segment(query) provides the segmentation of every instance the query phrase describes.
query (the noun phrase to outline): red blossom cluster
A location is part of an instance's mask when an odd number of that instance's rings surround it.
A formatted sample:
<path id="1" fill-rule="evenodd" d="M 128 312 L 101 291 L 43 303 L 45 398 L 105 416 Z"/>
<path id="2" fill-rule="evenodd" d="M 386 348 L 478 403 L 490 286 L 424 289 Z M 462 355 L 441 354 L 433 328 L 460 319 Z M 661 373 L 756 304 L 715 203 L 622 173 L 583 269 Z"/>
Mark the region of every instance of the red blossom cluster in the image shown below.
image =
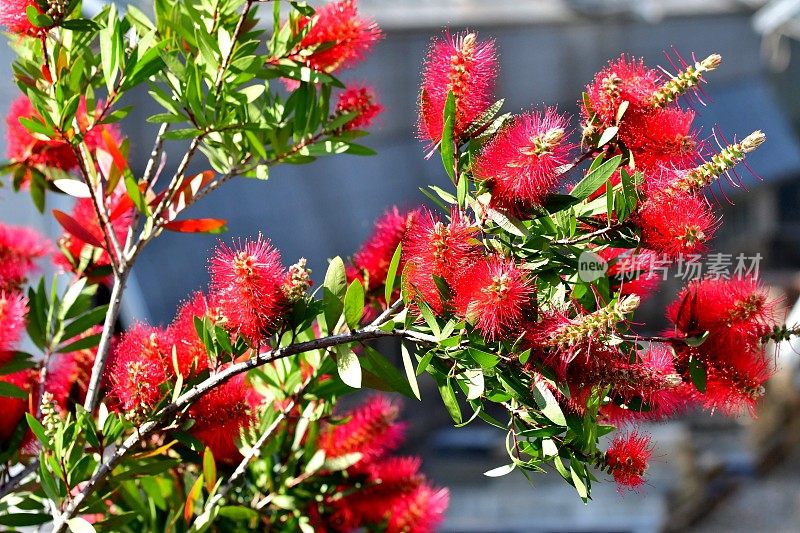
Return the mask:
<path id="1" fill-rule="evenodd" d="M 652 451 L 652 447 L 649 436 L 632 432 L 626 435 L 619 435 L 615 436 L 605 454 L 605 467 L 612 475 L 620 487 L 627 487 L 636 489 L 644 483 L 644 477 Z"/>
<path id="2" fill-rule="evenodd" d="M 6 27 L 9 32 L 23 36 L 36 36 L 46 32 L 48 28 L 42 28 L 34 26 L 30 21 L 27 15 L 27 8 L 32 7 L 40 14 L 42 14 L 42 8 L 37 0 L 4 0 L 0 5 L 0 24 Z"/>
<path id="3" fill-rule="evenodd" d="M 442 36 L 432 40 L 423 71 L 423 79 L 419 105 L 420 109 L 419 136 L 434 145 L 441 141 L 444 125 L 444 110 L 448 94 L 452 92 L 455 102 L 455 120 L 453 126 L 453 137 L 459 139 L 466 133 L 472 123 L 484 113 L 492 103 L 492 96 L 497 70 L 497 59 L 494 41 L 479 41 L 475 33 L 466 32 L 453 35 L 446 31 Z"/>
<path id="4" fill-rule="evenodd" d="M 340 0 L 326 4 L 318 10 L 313 17 L 303 17 L 298 24 L 298 32 L 306 32 L 301 41 L 297 52 L 292 58 L 319 72 L 331 73 L 340 68 L 346 68 L 363 59 L 367 53 L 383 35 L 377 24 L 373 21 L 360 15 L 356 0 Z"/>
<path id="5" fill-rule="evenodd" d="M 198 292 L 180 307 L 172 323 L 166 329 L 138 323 L 123 334 L 114 345 L 111 361 L 106 372 L 106 384 L 110 391 L 109 406 L 136 419 L 146 418 L 164 399 L 165 393 L 180 375 L 185 379 L 207 372 L 218 372 L 232 363 L 232 353 L 211 362 L 205 344 L 198 334 L 196 324 L 198 319 L 227 330 L 233 343 L 240 337 L 255 349 L 279 327 L 299 289 L 304 293 L 310 284 L 307 271 L 299 264 L 287 270 L 281 265 L 279 252 L 260 236 L 255 240 L 250 240 L 231 247 L 221 243 L 210 260 L 211 286 L 209 295 Z M 241 458 L 235 439 L 253 423 L 255 409 L 262 400 L 245 378 L 234 378 L 200 398 L 188 411 L 188 417 L 195 422 L 190 432 L 212 450 L 217 461 L 231 464 Z"/>
<path id="6" fill-rule="evenodd" d="M 344 497 L 330 497 L 309 511 L 317 531 L 348 532 L 369 526 L 383 526 L 386 533 L 414 532 L 419 533 L 432 532 L 442 520 L 448 504 L 448 490 L 433 487 L 420 471 L 420 459 L 413 457 L 398 457 L 387 455 L 397 448 L 402 439 L 404 424 L 397 422 L 399 407 L 384 397 L 376 395 L 348 414 L 349 418 L 342 424 L 333 424 L 323 429 L 319 439 L 319 445 L 329 459 L 342 458 L 354 454 L 360 454 L 355 463 L 347 469 L 347 478 L 343 481 L 355 486 L 342 485 L 339 491 Z"/>
<path id="7" fill-rule="evenodd" d="M 346 90 L 339 94 L 336 106 L 336 114 L 356 113 L 356 116 L 344 126 L 345 130 L 363 129 L 370 126 L 378 115 L 383 111 L 383 106 L 377 102 L 374 92 L 371 88 L 364 86 L 350 86 Z"/>
<path id="8" fill-rule="evenodd" d="M 26 280 L 27 276 L 35 269 L 35 261 L 48 253 L 50 245 L 42 236 L 30 228 L 7 225 L 0 223 L 0 290 L 11 290 L 19 288 Z"/>

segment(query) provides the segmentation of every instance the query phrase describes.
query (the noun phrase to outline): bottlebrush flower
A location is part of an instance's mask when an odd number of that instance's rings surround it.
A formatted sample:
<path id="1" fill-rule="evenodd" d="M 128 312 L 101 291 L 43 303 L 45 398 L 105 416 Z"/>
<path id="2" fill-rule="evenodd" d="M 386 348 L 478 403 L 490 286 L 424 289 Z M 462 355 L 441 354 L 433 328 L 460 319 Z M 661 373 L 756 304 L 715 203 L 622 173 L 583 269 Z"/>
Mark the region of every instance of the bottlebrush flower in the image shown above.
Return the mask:
<path id="1" fill-rule="evenodd" d="M 346 130 L 361 129 L 369 127 L 377 116 L 384 110 L 383 106 L 377 102 L 374 92 L 371 88 L 363 86 L 353 86 L 348 88 L 339 95 L 336 107 L 336 114 L 339 115 L 354 112 L 358 115 L 342 128 Z"/>
<path id="2" fill-rule="evenodd" d="M 347 67 L 364 58 L 366 54 L 382 36 L 381 30 L 374 21 L 359 15 L 356 0 L 343 0 L 329 3 L 318 9 L 314 17 L 307 17 L 300 20 L 299 31 L 311 24 L 310 28 L 301 41 L 300 46 L 301 51 L 296 54 L 296 58 L 317 71 L 331 73 L 341 67 Z"/>
<path id="3" fill-rule="evenodd" d="M 728 279 L 707 278 L 691 281 L 678 295 L 676 299 L 667 309 L 667 317 L 674 326 L 677 331 L 687 336 L 697 336 L 707 331 L 711 333 L 711 339 L 732 335 L 757 341 L 777 324 L 776 313 L 777 302 L 770 299 L 766 288 L 762 287 L 754 278 L 735 278 Z"/>
<path id="4" fill-rule="evenodd" d="M 349 420 L 342 424 L 329 426 L 323 430 L 319 438 L 319 448 L 325 451 L 327 457 L 338 457 L 357 452 L 362 454 L 361 462 L 366 463 L 379 456 L 397 447 L 403 435 L 405 424 L 396 422 L 400 412 L 398 406 L 385 397 L 377 395 L 372 397 L 366 402 L 349 413 Z"/>
<path id="5" fill-rule="evenodd" d="M 602 127 L 609 127 L 616 123 L 619 107 L 624 102 L 628 102 L 628 106 L 625 116 L 646 110 L 652 107 L 653 96 L 661 86 L 662 76 L 659 71 L 644 66 L 643 60 L 622 55 L 617 60 L 609 62 L 606 67 L 596 74 L 592 82 L 586 88 L 590 109 L 583 106 L 584 117 L 588 120 L 594 115 Z"/>
<path id="6" fill-rule="evenodd" d="M 190 432 L 212 451 L 216 461 L 223 463 L 234 463 L 241 459 L 241 455 L 236 445 L 236 441 L 239 437 L 242 430 L 248 428 L 254 420 L 250 402 L 252 390 L 245 380 L 244 375 L 237 375 L 223 385 L 212 390 L 200 398 L 189 410 L 188 416 L 196 422 Z"/>
<path id="7" fill-rule="evenodd" d="M 258 343 L 267 335 L 274 331 L 286 309 L 287 301 L 282 287 L 287 275 L 282 265 L 279 252 L 271 246 L 270 241 L 259 236 L 255 241 L 249 240 L 233 248 L 221 243 L 210 261 L 210 266 L 212 295 L 218 303 L 221 313 L 227 320 L 227 327 L 233 331 L 241 334 L 251 342 Z"/>
<path id="8" fill-rule="evenodd" d="M 420 102 L 419 136 L 435 145 L 442 139 L 444 108 L 449 91 L 454 94 L 456 107 L 454 127 L 454 138 L 459 139 L 473 122 L 477 119 L 488 109 L 492 102 L 492 94 L 497 71 L 497 57 L 493 40 L 478 41 L 476 33 L 462 33 L 453 35 L 446 31 L 443 36 L 432 40 L 423 69 Z"/>
<path id="9" fill-rule="evenodd" d="M 58 240 L 59 252 L 54 257 L 54 263 L 66 271 L 71 271 L 80 275 L 84 273 L 92 274 L 98 269 L 111 266 L 111 258 L 105 247 L 105 241 L 99 220 L 91 198 L 81 198 L 76 201 L 70 216 L 90 235 L 75 235 L 66 230 Z M 121 182 L 112 193 L 104 199 L 112 230 L 120 243 L 124 243 L 132 220 L 134 206 Z M 84 237 L 88 239 L 89 236 L 93 237 L 93 242 L 87 242 Z M 98 249 L 97 244 L 103 245 Z"/>
<path id="10" fill-rule="evenodd" d="M 703 197 L 684 193 L 675 193 L 671 195 L 663 194 L 656 194 L 647 199 L 641 206 L 634 218 L 634 223 L 640 228 L 642 245 L 660 254 L 664 254 L 671 258 L 676 258 L 682 254 L 700 253 L 705 250 L 705 245 L 713 236 L 718 226 L 718 220 L 714 215 L 707 200 Z"/>
<path id="11" fill-rule="evenodd" d="M 5 396 L 0 396 L 0 411 L 4 415 L 0 417 L 0 448 L 5 447 L 13 437 L 17 427 L 24 417 L 29 407 L 29 399 L 14 398 Z M 9 383 L 23 390 L 30 392 L 36 378 L 36 372 L 30 369 L 28 369 L 4 375 L 0 375 L 0 382 Z"/>
<path id="12" fill-rule="evenodd" d="M 113 407 L 120 412 L 133 412 L 139 415 L 146 414 L 161 398 L 160 386 L 167 378 L 168 349 L 171 349 L 165 331 L 144 324 L 138 323 L 125 333 L 114 348 L 112 363 L 107 371 L 107 376 L 114 399 Z"/>
<path id="13" fill-rule="evenodd" d="M 50 245 L 40 234 L 29 228 L 12 226 L 0 223 L 0 290 L 16 288 L 24 282 L 28 274 L 35 268 L 34 261 L 47 253 Z"/>
<path id="14" fill-rule="evenodd" d="M 775 372 L 774 364 L 765 357 L 754 354 L 745 349 L 733 353 L 721 354 L 711 354 L 710 346 L 703 350 L 695 350 L 693 355 L 703 362 L 706 370 L 706 385 L 704 391 L 694 390 L 693 399 L 712 413 L 718 411 L 729 416 L 735 416 L 745 412 L 755 417 L 756 404 L 765 393 L 765 385 Z"/>
<path id="15" fill-rule="evenodd" d="M 2 290 L 0 290 L 0 364 L 7 362 L 12 356 L 15 349 L 25 330 L 28 299 L 22 293 Z"/>
<path id="16" fill-rule="evenodd" d="M 613 332 L 619 323 L 625 321 L 628 315 L 637 309 L 641 301 L 638 296 L 628 295 L 591 313 L 581 314 L 571 319 L 564 311 L 552 310 L 542 313 L 541 320 L 537 323 L 529 324 L 525 339 L 530 346 L 545 352 L 546 363 L 553 365 L 555 370 L 563 376 L 567 366 L 579 355 L 588 357 L 597 344 L 602 349 L 601 338 Z"/>
<path id="17" fill-rule="evenodd" d="M 637 490 L 644 482 L 644 478 L 652 452 L 652 447 L 649 435 L 632 432 L 626 435 L 617 435 L 612 441 L 605 455 L 605 466 L 613 476 L 621 492 L 626 488 Z"/>
<path id="18" fill-rule="evenodd" d="M 352 273 L 348 276 L 351 280 L 357 277 L 363 281 L 365 287 L 368 292 L 382 291 L 394 253 L 405 235 L 407 230 L 419 216 L 420 210 L 401 211 L 394 205 L 389 209 L 375 222 L 373 231 L 352 258 Z M 402 272 L 402 263 L 398 268 L 398 273 Z"/>
<path id="19" fill-rule="evenodd" d="M 685 110 L 675 107 L 670 107 L 628 117 L 625 128 L 620 131 L 620 137 L 633 154 L 636 166 L 646 172 L 660 167 L 675 168 L 685 168 L 693 165 L 700 157 L 701 146 L 697 138 L 697 132 L 691 128 L 695 113 L 691 110 Z"/>
<path id="20" fill-rule="evenodd" d="M 515 337 L 521 332 L 523 320 L 532 307 L 532 298 L 535 292 L 528 272 L 519 267 L 513 259 L 496 256 L 492 256 L 481 260 L 458 277 L 455 283 L 454 309 L 458 315 L 473 323 L 477 329 L 490 341 Z"/>
<path id="21" fill-rule="evenodd" d="M 611 284 L 612 292 L 622 295 L 636 295 L 643 299 L 652 293 L 657 287 L 660 280 L 656 271 L 651 269 L 658 265 L 658 257 L 652 250 L 642 249 L 637 252 L 622 248 L 604 248 L 596 253 L 609 264 L 607 273 Z"/>
<path id="22" fill-rule="evenodd" d="M 654 107 L 663 107 L 674 101 L 682 95 L 694 90 L 698 90 L 699 85 L 703 80 L 705 74 L 718 68 L 722 61 L 722 57 L 718 54 L 711 54 L 702 60 L 698 61 L 691 65 L 685 63 L 682 58 L 678 58 L 683 69 L 664 83 L 653 95 L 652 99 Z"/>
<path id="23" fill-rule="evenodd" d="M 198 336 L 194 322 L 195 317 L 202 319 L 207 317 L 214 323 L 218 322 L 220 318 L 218 310 L 202 292 L 196 292 L 186 301 L 180 307 L 176 316 L 167 329 L 167 335 L 170 344 L 174 346 L 178 369 L 181 375 L 185 377 L 208 368 L 208 357 L 204 343 Z M 171 359 L 171 350 L 167 354 L 167 367 L 170 374 L 174 371 Z"/>
<path id="24" fill-rule="evenodd" d="M 449 502 L 449 491 L 445 489 L 438 489 L 423 483 L 417 489 L 400 497 L 391 509 L 388 517 L 386 533 L 400 533 L 412 531 L 422 533 L 433 532 L 444 519 Z"/>
<path id="25" fill-rule="evenodd" d="M 492 204 L 510 210 L 517 211 L 532 206 L 539 207 L 559 183 L 560 167 L 568 163 L 573 145 L 563 139 L 567 135 L 569 121 L 565 116 L 558 114 L 555 108 L 547 107 L 544 112 L 535 111 L 516 117 L 511 124 L 504 128 L 486 145 L 474 164 L 473 169 L 475 180 L 488 182 L 492 192 Z"/>
<path id="26" fill-rule="evenodd" d="M 445 303 L 441 299 L 434 277 L 439 277 L 451 287 L 457 275 L 481 256 L 479 246 L 474 238 L 476 230 L 462 214 L 454 210 L 451 214 L 451 221 L 448 225 L 427 209 L 423 209 L 408 228 L 403 239 L 403 256 L 406 264 L 404 280 L 407 293 L 411 299 L 420 297 L 438 314 L 444 313 Z"/>
<path id="27" fill-rule="evenodd" d="M 19 122 L 19 118 L 25 118 L 41 120 L 40 115 L 36 112 L 27 96 L 23 95 L 12 102 L 6 119 L 7 127 L 7 156 L 13 163 L 22 163 L 30 166 L 58 168 L 67 172 L 78 167 L 78 162 L 68 142 L 60 140 L 45 140 L 37 138 L 32 134 Z M 92 150 L 103 145 L 102 131 L 106 130 L 115 138 L 119 137 L 117 130 L 113 126 L 102 124 L 96 125 L 89 129 L 90 122 L 86 107 L 85 100 L 82 100 L 76 113 L 76 118 L 88 148 Z M 99 102 L 98 107 L 103 105 Z"/>

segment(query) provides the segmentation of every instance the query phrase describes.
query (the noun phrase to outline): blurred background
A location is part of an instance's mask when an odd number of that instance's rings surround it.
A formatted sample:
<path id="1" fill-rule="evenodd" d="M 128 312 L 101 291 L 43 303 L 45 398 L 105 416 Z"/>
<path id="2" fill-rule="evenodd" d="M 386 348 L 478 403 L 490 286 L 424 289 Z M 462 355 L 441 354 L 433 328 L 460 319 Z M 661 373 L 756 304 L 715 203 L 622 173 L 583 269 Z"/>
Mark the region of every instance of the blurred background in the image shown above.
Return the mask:
<path id="1" fill-rule="evenodd" d="M 377 20 L 387 34 L 367 61 L 342 78 L 372 84 L 386 110 L 366 143 L 380 153 L 373 157 L 337 156 L 307 166 L 275 168 L 267 183 L 237 179 L 193 208 L 192 216 L 225 216 L 230 224 L 225 239 L 266 234 L 282 252 L 287 265 L 304 255 L 317 276 L 324 274 L 328 257 L 351 255 L 370 231 L 372 223 L 391 204 L 412 208 L 424 199 L 417 189 L 429 184 L 448 185 L 438 160 L 424 161 L 423 144 L 415 139 L 416 104 L 420 65 L 430 38 L 444 26 L 470 29 L 497 40 L 501 67 L 496 95 L 506 98 L 505 111 L 514 112 L 548 103 L 575 115 L 582 88 L 606 62 L 624 52 L 643 57 L 648 64 L 669 66 L 664 51 L 704 57 L 713 52 L 723 55 L 723 66 L 708 76 L 708 106 L 697 109 L 704 137 L 716 126 L 730 139 L 762 128 L 769 140 L 747 160 L 760 178 L 744 176 L 747 190 L 727 186 L 718 203 L 725 220 L 713 251 L 759 257 L 760 272 L 791 309 L 800 294 L 800 48 L 800 0 L 360 0 L 361 10 Z M 586 507 L 558 475 L 533 477 L 533 487 L 519 474 L 491 480 L 481 473 L 505 463 L 504 434 L 479 426 L 453 429 L 432 382 L 423 389 L 423 403 L 405 401 L 405 417 L 411 422 L 408 451 L 423 454 L 428 474 L 451 490 L 451 509 L 443 530 L 454 532 L 800 531 L 800 384 L 795 347 L 786 345 L 778 351 L 780 370 L 770 384 L 757 420 L 699 414 L 647 427 L 657 445 L 648 484 L 640 494 L 619 495 L 610 481 L 595 486 L 594 500 Z M 148 248 L 135 269 L 126 296 L 122 321 L 169 322 L 181 300 L 207 284 L 206 259 L 220 237 L 166 233 Z M 36 213 L 27 195 L 0 188 L 0 221 L 34 226 L 54 237 L 61 233 L 53 221 Z M 152 125 L 129 120 L 122 128 L 131 139 L 134 171 L 141 173 L 155 133 Z M 644 310 L 657 325 L 677 286 L 668 282 Z M 0 83 L 0 108 L 6 108 L 17 93 L 9 74 Z M 143 93 L 137 100 L 137 118 L 158 112 Z M 174 167 L 183 152 L 180 143 L 172 143 L 166 165 Z M 48 207 L 68 207 L 68 201 L 48 196 Z M 11 53 L 3 47 L 0 64 L 10 65 Z M 797 309 L 788 322 L 800 322 Z"/>

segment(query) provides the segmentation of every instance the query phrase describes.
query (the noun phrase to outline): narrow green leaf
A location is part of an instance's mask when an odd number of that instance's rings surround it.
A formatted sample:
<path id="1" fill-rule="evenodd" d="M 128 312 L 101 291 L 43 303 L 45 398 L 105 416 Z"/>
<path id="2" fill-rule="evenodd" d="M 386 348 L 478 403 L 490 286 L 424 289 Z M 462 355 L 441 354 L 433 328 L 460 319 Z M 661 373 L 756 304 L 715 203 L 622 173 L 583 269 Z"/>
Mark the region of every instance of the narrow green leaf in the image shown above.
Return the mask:
<path id="1" fill-rule="evenodd" d="M 581 200 L 586 199 L 606 182 L 606 181 L 616 170 L 619 166 L 622 158 L 620 154 L 597 166 L 586 175 L 571 191 L 570 195 Z M 603 158 L 600 155 L 598 159 Z"/>
<path id="2" fill-rule="evenodd" d="M 707 385 L 707 371 L 704 364 L 696 357 L 691 357 L 689 360 L 689 370 L 690 376 L 694 385 L 700 393 L 705 392 Z"/>
<path id="3" fill-rule="evenodd" d="M 203 476 L 205 480 L 206 490 L 211 493 L 217 481 L 217 469 L 213 454 L 210 448 L 206 447 L 203 456 Z"/>
<path id="4" fill-rule="evenodd" d="M 455 180 L 455 149 L 453 137 L 456 111 L 455 96 L 453 92 L 449 90 L 444 109 L 444 118 L 441 144 L 440 149 L 442 161 L 445 169 L 451 180 Z"/>
<path id="5" fill-rule="evenodd" d="M 448 412 L 454 421 L 459 425 L 463 420 L 461 410 L 454 390 L 453 389 L 449 378 L 443 377 L 438 379 L 438 388 L 444 404 Z"/>
<path id="6" fill-rule="evenodd" d="M 416 375 L 410 353 L 405 344 L 401 342 L 401 354 L 404 368 L 409 385 L 414 395 L 417 399 L 421 399 L 421 395 Z"/>
<path id="7" fill-rule="evenodd" d="M 501 477 L 506 475 L 512 472 L 516 467 L 515 462 L 510 464 L 504 465 L 484 472 L 484 476 L 489 477 Z"/>
<path id="8" fill-rule="evenodd" d="M 384 293 L 385 299 L 387 306 L 392 304 L 392 299 L 396 277 L 402 255 L 402 243 L 399 243 L 392 257 L 386 278 Z"/>
<path id="9" fill-rule="evenodd" d="M 340 377 L 344 383 L 351 387 L 356 389 L 361 388 L 362 378 L 362 372 L 358 356 L 348 347 L 341 345 L 336 348 L 337 356 L 337 370 Z"/>
<path id="10" fill-rule="evenodd" d="M 11 383 L 3 381 L 0 381 L 0 397 L 4 397 L 24 399 L 28 399 L 28 392 Z"/>
<path id="11" fill-rule="evenodd" d="M 363 315 L 365 294 L 363 286 L 359 280 L 355 279 L 347 289 L 344 300 L 344 314 L 346 323 L 351 330 L 357 329 Z"/>

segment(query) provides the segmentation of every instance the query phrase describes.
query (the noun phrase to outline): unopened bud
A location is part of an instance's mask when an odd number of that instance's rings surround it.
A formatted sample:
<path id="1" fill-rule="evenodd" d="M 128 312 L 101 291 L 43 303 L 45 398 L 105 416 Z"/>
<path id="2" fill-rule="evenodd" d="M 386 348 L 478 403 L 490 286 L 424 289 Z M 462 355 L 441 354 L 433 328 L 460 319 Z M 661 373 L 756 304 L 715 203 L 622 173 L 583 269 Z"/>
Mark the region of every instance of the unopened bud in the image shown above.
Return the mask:
<path id="1" fill-rule="evenodd" d="M 653 96 L 652 103 L 653 107 L 663 107 L 675 100 L 680 96 L 699 84 L 704 74 L 718 68 L 722 61 L 720 54 L 712 54 L 701 61 L 696 62 L 674 76 L 669 80 L 663 84 Z"/>
<path id="2" fill-rule="evenodd" d="M 305 294 L 307 289 L 311 286 L 312 282 L 310 276 L 311 270 L 307 268 L 307 260 L 304 258 L 300 258 L 297 263 L 289 267 L 287 279 L 283 286 L 283 291 L 285 295 L 290 302 L 295 302 L 301 299 Z"/>

